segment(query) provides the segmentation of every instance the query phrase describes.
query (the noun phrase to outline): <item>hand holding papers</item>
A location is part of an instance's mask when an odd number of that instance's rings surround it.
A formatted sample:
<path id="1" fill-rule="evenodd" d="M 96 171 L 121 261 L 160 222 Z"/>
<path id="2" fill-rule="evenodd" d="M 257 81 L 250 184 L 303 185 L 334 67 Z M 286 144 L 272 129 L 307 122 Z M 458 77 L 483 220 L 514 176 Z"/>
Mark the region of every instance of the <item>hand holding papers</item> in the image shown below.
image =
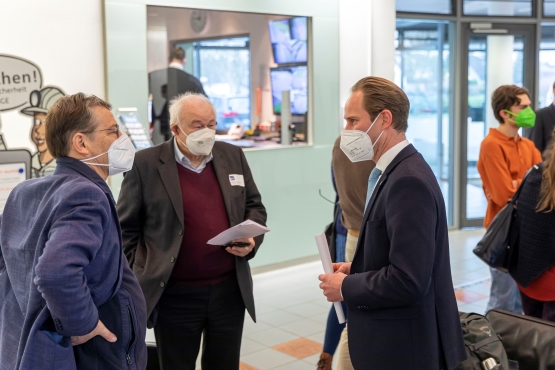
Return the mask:
<path id="1" fill-rule="evenodd" d="M 224 245 L 236 239 L 246 239 L 255 237 L 261 235 L 270 231 L 270 229 L 255 222 L 250 220 L 247 220 L 235 226 L 224 231 L 215 237 L 209 240 L 206 244 L 217 245 Z"/>
<path id="2" fill-rule="evenodd" d="M 325 274 L 334 274 L 330 253 L 326 238 L 324 233 L 323 233 L 316 236 L 315 237 L 316 242 L 324 270 Z M 345 316 L 340 302 L 334 302 L 334 305 L 339 322 L 341 324 L 345 322 Z"/>

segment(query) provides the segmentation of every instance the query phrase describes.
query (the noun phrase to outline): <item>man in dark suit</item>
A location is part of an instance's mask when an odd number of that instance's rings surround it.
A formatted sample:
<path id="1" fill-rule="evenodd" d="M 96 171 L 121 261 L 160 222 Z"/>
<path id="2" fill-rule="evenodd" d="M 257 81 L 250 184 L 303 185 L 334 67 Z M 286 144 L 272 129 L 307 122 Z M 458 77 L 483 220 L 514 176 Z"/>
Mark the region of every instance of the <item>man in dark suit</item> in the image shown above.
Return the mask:
<path id="1" fill-rule="evenodd" d="M 410 104 L 404 92 L 390 81 L 377 77 L 366 77 L 353 86 L 351 96 L 345 108 L 346 129 L 342 133 L 341 148 L 352 161 L 373 160 L 377 163 L 369 179 L 369 191 L 373 190 L 365 211 L 357 247 L 353 262 L 334 264 L 335 274 L 320 275 L 321 287 L 330 302 L 345 300 L 349 308 L 348 339 L 352 363 L 355 369 L 401 369 L 406 370 L 453 369 L 466 358 L 458 312 L 451 279 L 446 214 L 443 197 L 434 174 L 421 155 L 406 139 L 405 135 Z"/>
<path id="2" fill-rule="evenodd" d="M 149 327 L 154 327 L 161 369 L 194 369 L 202 334 L 203 340 L 202 369 L 239 369 L 240 348 L 245 308 L 255 321 L 255 315 L 252 280 L 248 261 L 254 257 L 262 241 L 263 236 L 235 241 L 248 243 L 243 247 L 227 247 L 208 245 L 207 241 L 221 232 L 248 219 L 264 225 L 266 221 L 266 211 L 241 148 L 222 142 L 214 142 L 216 122 L 214 108 L 207 98 L 199 94 L 186 94 L 173 102 L 170 108 L 171 126 L 174 139 L 137 153 L 134 165 L 123 181 L 117 208 L 120 219 L 125 253 L 146 297 Z"/>
<path id="3" fill-rule="evenodd" d="M 207 96 L 200 81 L 194 76 L 184 71 L 183 69 L 186 63 L 186 55 L 184 50 L 180 47 L 176 47 L 171 50 L 169 59 L 170 63 L 168 68 L 154 71 L 149 74 L 149 89 L 153 99 L 152 120 L 154 130 L 158 130 L 165 140 L 171 139 L 171 133 L 169 119 L 169 102 L 176 97 L 187 92 L 202 94 Z"/>
<path id="4" fill-rule="evenodd" d="M 525 130 L 525 136 L 534 142 L 535 145 L 538 150 L 543 153 L 550 143 L 553 131 L 555 127 L 555 101 L 548 106 L 541 109 L 536 112 L 536 119 L 534 127 Z M 555 95 L 555 82 L 553 85 L 553 91 Z"/>

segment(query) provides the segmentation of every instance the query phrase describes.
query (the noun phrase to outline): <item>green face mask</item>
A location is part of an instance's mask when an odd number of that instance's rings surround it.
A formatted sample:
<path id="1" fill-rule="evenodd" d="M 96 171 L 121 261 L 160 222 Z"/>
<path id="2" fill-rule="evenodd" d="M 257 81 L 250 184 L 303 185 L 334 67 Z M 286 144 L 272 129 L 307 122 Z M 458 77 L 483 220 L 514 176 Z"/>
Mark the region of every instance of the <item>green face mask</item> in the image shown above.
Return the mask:
<path id="1" fill-rule="evenodd" d="M 512 112 L 508 110 L 505 110 L 505 112 L 514 116 L 515 116 L 515 120 L 509 120 L 514 123 L 519 127 L 524 128 L 529 128 L 534 127 L 535 123 L 536 116 L 535 112 L 530 108 L 532 107 L 527 107 L 516 115 Z"/>

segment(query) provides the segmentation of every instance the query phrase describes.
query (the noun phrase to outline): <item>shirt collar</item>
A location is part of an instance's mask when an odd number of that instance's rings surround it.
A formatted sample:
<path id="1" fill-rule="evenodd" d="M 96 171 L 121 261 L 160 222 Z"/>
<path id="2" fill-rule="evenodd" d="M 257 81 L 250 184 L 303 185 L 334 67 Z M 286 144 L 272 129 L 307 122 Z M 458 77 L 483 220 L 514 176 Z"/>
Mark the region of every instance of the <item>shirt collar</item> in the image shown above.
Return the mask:
<path id="1" fill-rule="evenodd" d="M 495 128 L 490 128 L 489 133 L 491 135 L 498 139 L 502 140 L 511 141 L 515 141 L 514 137 L 510 137 L 502 133 L 502 132 Z M 517 141 L 520 141 L 521 139 L 520 135 L 517 134 Z"/>
<path id="2" fill-rule="evenodd" d="M 174 140 L 174 146 L 175 158 L 176 162 L 186 168 L 195 172 L 200 173 L 213 158 L 212 152 L 208 155 L 204 157 L 203 161 L 201 163 L 198 167 L 194 167 L 188 158 L 182 153 L 177 144 L 177 140 L 174 136 L 173 142 Z"/>
<path id="3" fill-rule="evenodd" d="M 403 140 L 403 141 L 395 145 L 382 155 L 376 164 L 376 168 L 378 168 L 383 173 L 388 166 L 401 151 L 410 144 L 408 140 Z"/>
<path id="4" fill-rule="evenodd" d="M 183 70 L 183 65 L 177 62 L 173 62 L 169 64 L 169 67 L 174 68 L 181 70 Z"/>

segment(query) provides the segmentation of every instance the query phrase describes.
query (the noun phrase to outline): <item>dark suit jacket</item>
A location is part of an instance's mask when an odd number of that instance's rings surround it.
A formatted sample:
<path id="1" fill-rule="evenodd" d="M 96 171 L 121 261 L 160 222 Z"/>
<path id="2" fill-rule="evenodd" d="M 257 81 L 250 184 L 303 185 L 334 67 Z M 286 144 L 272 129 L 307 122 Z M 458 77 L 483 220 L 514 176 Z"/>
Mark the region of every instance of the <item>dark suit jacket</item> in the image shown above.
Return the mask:
<path id="1" fill-rule="evenodd" d="M 157 312 L 156 306 L 168 282 L 181 247 L 183 236 L 183 207 L 173 139 L 157 146 L 137 152 L 132 170 L 127 173 L 123 181 L 117 207 L 121 225 L 125 253 L 133 270 L 137 277 L 145 295 L 149 320 L 148 326 L 153 327 L 156 321 Z M 267 217 L 265 209 L 243 152 L 241 148 L 222 142 L 216 142 L 213 151 L 213 167 L 221 188 L 230 224 L 234 226 L 248 219 L 264 225 Z M 235 258 L 237 277 L 243 300 L 250 315 L 255 321 L 255 313 L 252 280 L 248 260 L 254 257 L 263 239 L 261 235 L 255 239 L 256 247 L 248 256 Z M 229 174 L 240 174 L 244 176 L 245 187 L 230 185 Z M 199 212 L 208 212 L 211 210 L 199 210 Z"/>
<path id="2" fill-rule="evenodd" d="M 384 172 L 375 188 L 364 216 L 355 256 L 351 268 L 351 273 L 343 282 L 342 293 L 349 310 L 349 346 L 352 363 L 356 369 L 395 369 L 412 370 L 439 369 L 443 360 L 449 369 L 453 369 L 466 358 L 458 312 L 451 277 L 446 214 L 443 197 L 434 174 L 421 155 L 410 144 L 398 154 Z"/>
<path id="3" fill-rule="evenodd" d="M 536 119 L 534 127 L 526 130 L 525 132 L 525 136 L 534 142 L 535 145 L 538 150 L 543 153 L 551 141 L 552 133 L 555 127 L 555 110 L 552 103 L 550 105 L 541 109 L 536 112 Z"/>
<path id="4" fill-rule="evenodd" d="M 170 134 L 169 111 L 168 111 L 170 101 L 179 95 L 189 92 L 202 94 L 207 96 L 200 81 L 194 76 L 182 70 L 171 67 L 154 71 L 149 73 L 149 90 L 153 97 L 153 122 L 158 120 L 161 134 Z"/>

